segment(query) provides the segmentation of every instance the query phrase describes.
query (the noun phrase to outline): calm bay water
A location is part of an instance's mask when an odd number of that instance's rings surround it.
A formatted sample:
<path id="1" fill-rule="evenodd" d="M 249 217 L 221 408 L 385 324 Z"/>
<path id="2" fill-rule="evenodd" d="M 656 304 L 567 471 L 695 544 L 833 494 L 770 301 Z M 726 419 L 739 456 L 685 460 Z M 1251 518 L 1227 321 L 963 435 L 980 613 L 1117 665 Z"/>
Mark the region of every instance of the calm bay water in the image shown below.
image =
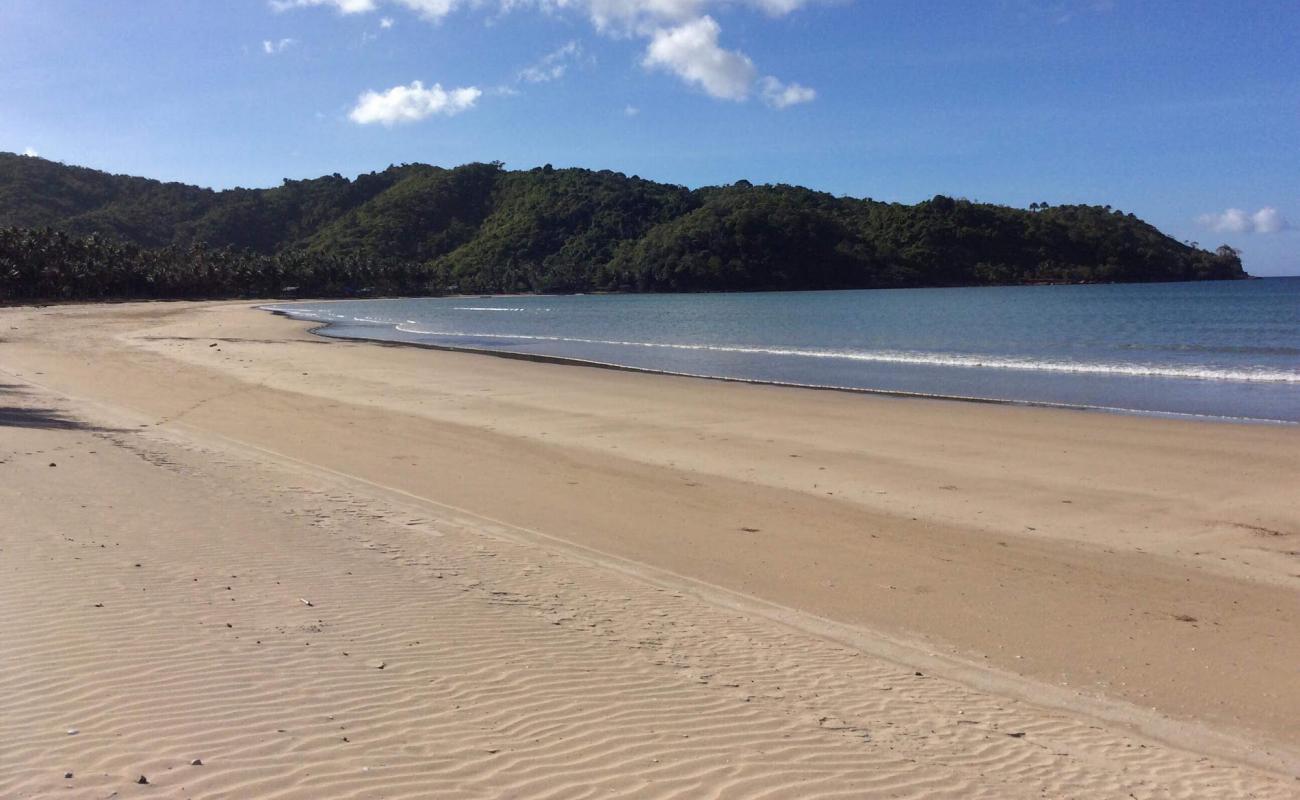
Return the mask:
<path id="1" fill-rule="evenodd" d="M 1138 412 L 1300 422 L 1300 277 L 1250 281 L 1135 285 L 1057 286 L 738 294 L 494 297 L 307 302 L 267 306 L 295 317 L 329 323 L 322 332 L 337 337 L 378 339 L 579 359 L 660 371 L 777 382 L 1112 409 Z"/>

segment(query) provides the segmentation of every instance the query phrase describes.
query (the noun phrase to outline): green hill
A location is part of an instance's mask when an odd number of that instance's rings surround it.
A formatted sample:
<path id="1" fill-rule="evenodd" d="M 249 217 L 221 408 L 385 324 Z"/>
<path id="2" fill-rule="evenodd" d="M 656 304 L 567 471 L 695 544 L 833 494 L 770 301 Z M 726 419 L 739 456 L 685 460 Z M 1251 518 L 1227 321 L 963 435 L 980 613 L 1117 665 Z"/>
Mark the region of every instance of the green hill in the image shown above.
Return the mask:
<path id="1" fill-rule="evenodd" d="M 509 172 L 495 162 L 446 169 L 413 163 L 349 179 L 336 175 L 264 189 L 212 190 L 68 166 L 42 159 L 0 152 L 0 300 L 119 297 L 271 296 L 293 285 L 303 294 L 618 291 L 703 291 L 981 285 L 1044 282 L 1137 282 L 1245 278 L 1238 256 L 1228 247 L 1211 253 L 1177 241 L 1131 215 L 1096 206 L 1037 207 L 1023 210 L 939 196 L 913 206 L 825 194 L 795 186 L 738 184 L 692 190 L 606 171 L 543 168 Z"/>

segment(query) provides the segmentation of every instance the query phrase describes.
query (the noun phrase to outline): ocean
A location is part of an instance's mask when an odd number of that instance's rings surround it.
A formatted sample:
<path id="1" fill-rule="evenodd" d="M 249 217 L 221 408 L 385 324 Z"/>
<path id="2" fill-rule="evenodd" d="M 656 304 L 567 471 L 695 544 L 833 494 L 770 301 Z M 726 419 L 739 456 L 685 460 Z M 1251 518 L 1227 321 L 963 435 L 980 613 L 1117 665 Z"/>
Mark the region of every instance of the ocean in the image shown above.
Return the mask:
<path id="1" fill-rule="evenodd" d="M 320 333 L 337 337 L 371 339 L 569 359 L 671 373 L 786 384 L 1087 408 L 1135 413 L 1300 423 L 1300 277 L 1249 281 L 1126 285 L 1039 286 L 720 294 L 531 296 L 348 300 L 276 304 L 266 308 L 298 318 L 326 323 Z"/>

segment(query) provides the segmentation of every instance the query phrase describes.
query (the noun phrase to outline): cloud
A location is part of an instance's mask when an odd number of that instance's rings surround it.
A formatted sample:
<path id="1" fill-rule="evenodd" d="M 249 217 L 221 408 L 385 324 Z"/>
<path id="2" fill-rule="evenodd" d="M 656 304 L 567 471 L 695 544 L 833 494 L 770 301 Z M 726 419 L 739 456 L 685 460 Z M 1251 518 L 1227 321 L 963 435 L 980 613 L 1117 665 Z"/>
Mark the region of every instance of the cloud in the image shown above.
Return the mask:
<path id="1" fill-rule="evenodd" d="M 628 117 L 634 117 L 640 114 L 640 109 L 634 106 L 630 105 L 626 105 L 623 111 L 624 115 Z"/>
<path id="2" fill-rule="evenodd" d="M 714 98 L 739 101 L 748 98 L 757 71 L 750 59 L 742 53 L 722 49 L 718 43 L 720 28 L 712 17 L 706 15 L 671 28 L 662 28 L 655 31 L 648 46 L 642 64 L 649 69 L 659 68 L 672 72 L 688 83 L 697 85 Z"/>
<path id="3" fill-rule="evenodd" d="M 453 116 L 474 107 L 482 92 L 478 87 L 465 87 L 446 91 L 437 83 L 427 89 L 417 80 L 406 86 L 395 86 L 383 92 L 367 91 L 360 96 L 356 105 L 349 114 L 350 120 L 362 125 L 378 123 L 388 127 L 398 123 L 418 121 L 436 115 Z"/>
<path id="4" fill-rule="evenodd" d="M 279 12 L 296 8 L 319 7 L 331 7 L 343 14 L 357 14 L 374 12 L 380 8 L 381 0 L 268 0 L 272 9 Z M 438 21 L 454 11 L 461 5 L 461 0 L 386 0 L 386 2 L 404 7 L 427 20 Z M 390 24 L 385 26 L 381 20 L 382 27 L 391 27 L 391 17 Z"/>
<path id="5" fill-rule="evenodd" d="M 799 9 L 807 4 L 808 0 L 751 0 L 749 4 L 756 7 L 772 16 L 783 16 Z"/>
<path id="6" fill-rule="evenodd" d="M 31 147 L 27 147 L 22 151 L 22 156 L 34 158 L 39 157 L 39 153 L 35 149 Z"/>
<path id="7" fill-rule="evenodd" d="M 812 102 L 816 97 L 816 90 L 794 83 L 786 84 L 771 76 L 766 76 L 760 82 L 761 96 L 765 104 L 776 109 L 784 109 L 794 105 Z"/>
<path id="8" fill-rule="evenodd" d="M 1264 207 L 1252 213 L 1236 208 L 1229 208 L 1221 212 L 1202 214 L 1196 220 L 1199 225 L 1219 233 L 1249 233 L 1272 234 L 1289 228 L 1289 223 L 1274 207 Z"/>
<path id="9" fill-rule="evenodd" d="M 423 18 L 430 21 L 439 21 L 444 17 L 455 11 L 460 4 L 460 0 L 395 0 L 396 3 L 413 11 Z"/>
<path id="10" fill-rule="evenodd" d="M 574 6 L 583 8 L 598 31 L 628 34 L 634 33 L 645 34 L 648 28 L 668 23 L 681 23 L 701 15 L 704 5 L 703 0 L 579 0 L 575 2 L 558 1 L 557 6 Z"/>
<path id="11" fill-rule="evenodd" d="M 495 9 L 499 15 L 530 8 L 549 14 L 577 13 L 586 16 L 598 33 L 614 38 L 637 38 L 648 42 L 640 63 L 647 68 L 665 71 L 721 100 L 742 101 L 757 93 L 767 105 L 778 109 L 812 101 L 817 96 L 815 90 L 795 83 L 786 84 L 773 77 L 759 82 L 757 68 L 745 53 L 724 48 L 720 42 L 721 27 L 709 12 L 713 9 L 747 8 L 777 19 L 788 15 L 818 0 L 268 0 L 277 11 L 300 7 L 329 6 L 345 14 L 371 12 L 383 7 L 402 7 L 435 24 L 456 11 Z M 518 74 L 521 81 L 540 82 L 561 78 L 568 68 L 560 55 L 555 61 L 541 61 Z M 392 18 L 384 17 L 380 25 L 387 28 Z"/>
<path id="12" fill-rule="evenodd" d="M 560 9 L 575 8 L 585 11 L 597 29 L 603 32 L 620 32 L 626 34 L 646 35 L 651 28 L 676 25 L 705 16 L 709 6 L 746 6 L 763 12 L 773 17 L 784 16 L 808 4 L 812 0 L 537 0 L 534 4 L 546 9 Z M 507 0 L 505 4 L 510 7 L 527 4 L 523 0 Z"/>
<path id="13" fill-rule="evenodd" d="M 1277 233 L 1290 227 L 1288 222 L 1274 207 L 1264 207 L 1257 211 L 1252 217 L 1256 232 L 1266 234 Z"/>
<path id="14" fill-rule="evenodd" d="M 379 22 L 381 29 L 389 29 L 393 27 L 395 23 L 391 17 L 382 17 Z"/>
<path id="15" fill-rule="evenodd" d="M 540 83 L 561 79 L 565 74 L 570 64 L 581 57 L 582 51 L 581 46 L 575 41 L 571 41 L 560 48 L 544 56 L 536 63 L 519 71 L 519 80 L 531 83 Z"/>
<path id="16" fill-rule="evenodd" d="M 297 40 L 293 38 L 282 38 L 277 41 L 269 40 L 264 40 L 262 43 L 263 52 L 268 55 L 275 55 L 283 52 L 284 50 L 297 44 Z"/>
<path id="17" fill-rule="evenodd" d="M 369 13 L 379 8 L 376 0 L 270 0 L 270 5 L 274 11 L 284 11 L 295 8 L 325 6 L 334 7 L 339 13 L 346 14 Z"/>

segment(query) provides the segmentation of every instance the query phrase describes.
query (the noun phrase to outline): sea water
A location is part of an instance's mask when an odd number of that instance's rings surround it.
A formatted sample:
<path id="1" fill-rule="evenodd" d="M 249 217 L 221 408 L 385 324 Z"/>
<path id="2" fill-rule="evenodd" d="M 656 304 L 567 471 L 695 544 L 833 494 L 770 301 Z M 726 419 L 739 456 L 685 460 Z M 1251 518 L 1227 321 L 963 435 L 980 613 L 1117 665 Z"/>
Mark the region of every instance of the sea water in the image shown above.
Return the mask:
<path id="1" fill-rule="evenodd" d="M 531 296 L 324 301 L 282 304 L 267 307 L 298 318 L 328 323 L 320 332 L 330 336 L 385 340 L 579 360 L 664 372 L 767 382 L 1137 412 L 1300 423 L 1300 277 L 1242 281 L 1163 284 L 994 287 L 847 291 L 649 295 Z"/>

